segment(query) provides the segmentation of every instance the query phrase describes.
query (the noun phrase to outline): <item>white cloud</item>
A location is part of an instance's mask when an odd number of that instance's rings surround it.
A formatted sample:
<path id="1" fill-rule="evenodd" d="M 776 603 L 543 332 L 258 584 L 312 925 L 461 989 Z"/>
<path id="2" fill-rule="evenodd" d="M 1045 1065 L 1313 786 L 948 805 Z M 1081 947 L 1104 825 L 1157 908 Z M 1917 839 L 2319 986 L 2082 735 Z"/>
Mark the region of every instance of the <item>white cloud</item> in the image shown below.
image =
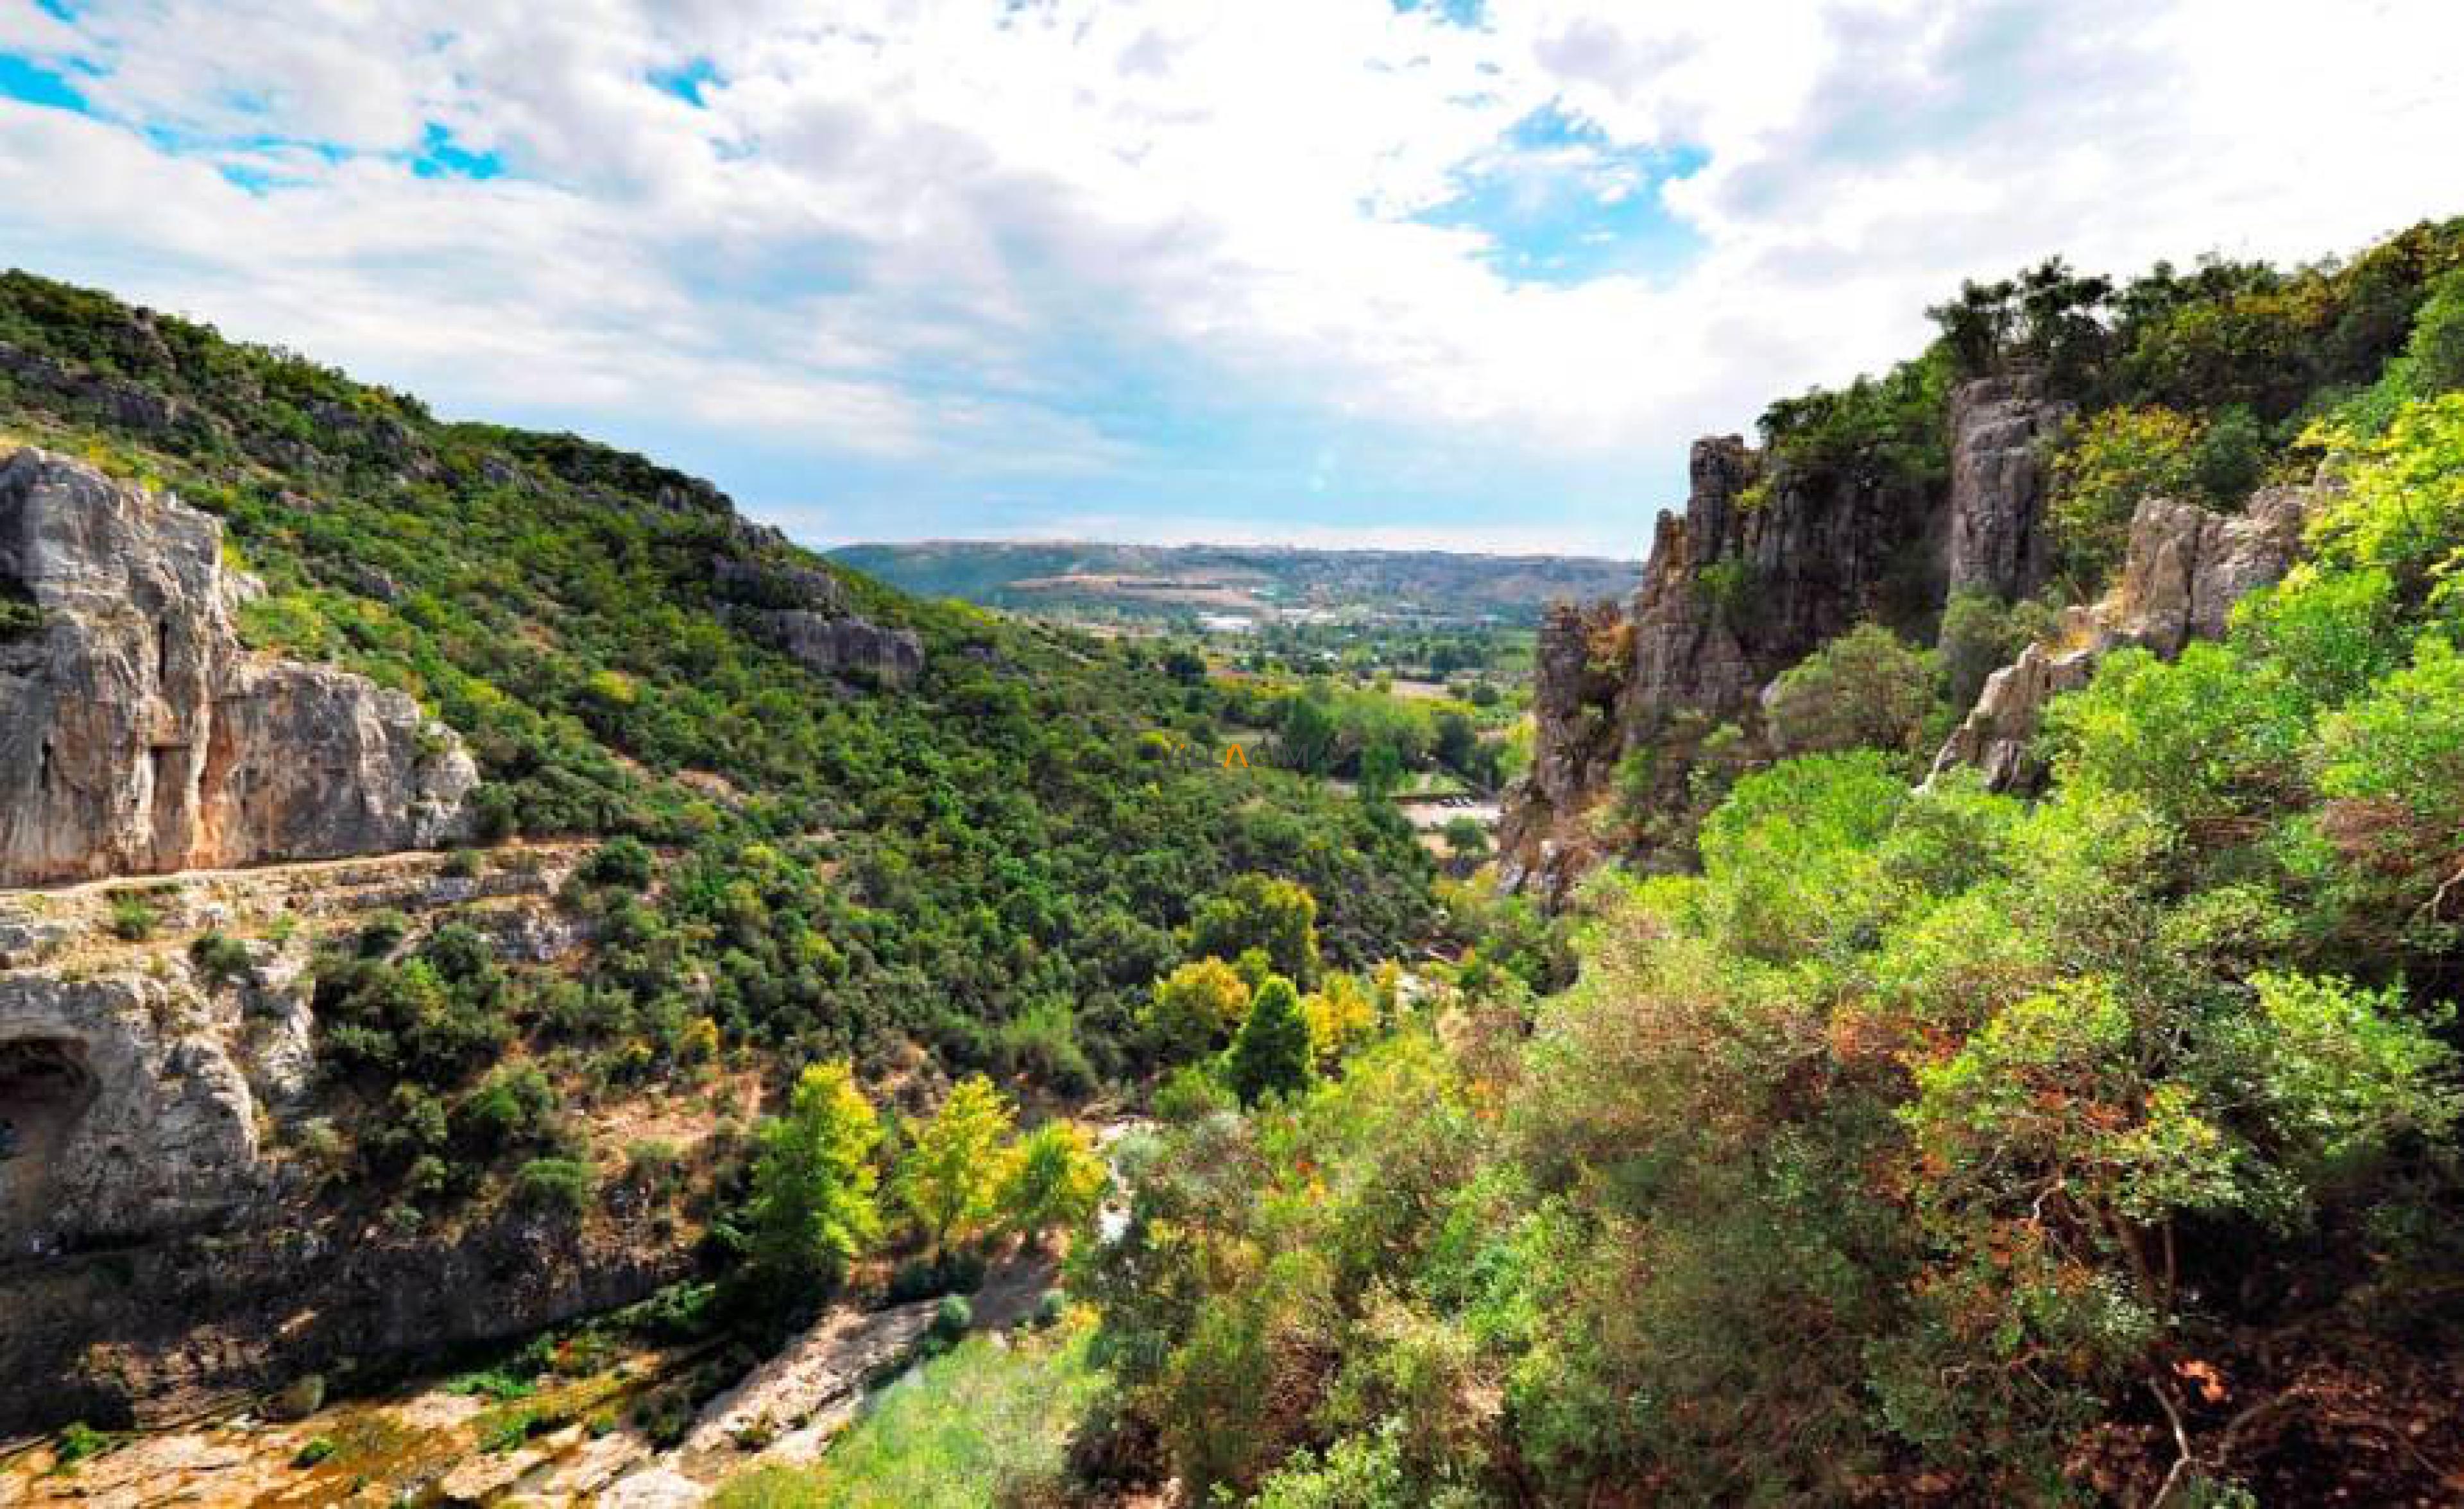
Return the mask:
<path id="1" fill-rule="evenodd" d="M 90 0 L 66 27 L 31 6 L 0 22 L 0 47 L 65 66 L 101 119 L 0 103 L 0 254 L 301 347 L 469 412 L 507 408 L 625 434 L 682 422 L 809 449 L 821 495 L 837 457 L 992 479 L 1180 476 L 1157 516 L 1204 517 L 1221 457 L 1188 414 L 1255 414 L 1254 447 L 1276 445 L 1275 414 L 1407 433 L 1531 458 L 1535 477 L 1638 477 L 1628 534 L 1639 540 L 1692 433 L 1748 425 L 1764 398 L 1888 362 L 1924 339 L 1921 308 L 1957 284 L 2055 252 L 2116 271 L 2208 250 L 2309 257 L 2464 205 L 2464 15 L 2440 0 L 2320 8 L 2221 0 L 2073 5 L 1493 0 L 1473 28 L 1374 0 L 1055 0 L 1041 4 L 608 0 L 502 8 Z M 1502 276 L 1480 230 L 1420 221 L 1478 172 L 1599 172 L 1602 148 L 1690 149 L 1709 166 L 1655 192 L 1700 246 L 1682 269 L 1549 285 Z M 1512 153 L 1505 133 L 1543 105 L 1597 128 L 1600 145 Z M 509 169 L 487 182 L 413 173 L 438 131 Z M 1600 521 L 1522 499 L 1531 530 L 1596 539 Z M 709 70 L 699 107 L 648 81 L 697 62 Z M 252 195 L 215 169 L 256 171 L 280 187 Z"/>

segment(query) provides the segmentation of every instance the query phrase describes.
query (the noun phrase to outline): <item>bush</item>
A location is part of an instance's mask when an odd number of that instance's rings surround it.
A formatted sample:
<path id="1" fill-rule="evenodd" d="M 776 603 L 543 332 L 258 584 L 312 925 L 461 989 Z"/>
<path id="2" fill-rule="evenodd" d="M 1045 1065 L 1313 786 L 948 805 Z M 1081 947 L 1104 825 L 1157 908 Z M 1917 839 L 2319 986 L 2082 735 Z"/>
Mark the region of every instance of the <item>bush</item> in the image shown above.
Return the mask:
<path id="1" fill-rule="evenodd" d="M 217 932 L 209 932 L 194 940 L 189 946 L 188 956 L 199 977 L 210 990 L 233 983 L 253 983 L 255 977 L 255 964 L 247 944 Z"/>
<path id="2" fill-rule="evenodd" d="M 2050 605 L 2034 599 L 2009 605 L 1989 593 L 1962 592 L 1951 597 L 1944 608 L 1936 644 L 1946 700 L 1952 714 L 1963 715 L 1975 704 L 1986 681 L 1996 671 L 2013 663 L 2029 645 L 2049 638 L 2057 628 L 2059 615 Z"/>
<path id="3" fill-rule="evenodd" d="M 899 1304 L 953 1293 L 970 1294 L 981 1287 L 986 1266 L 980 1254 L 955 1252 L 936 1258 L 917 1258 L 902 1263 L 893 1273 L 885 1292 L 889 1303 Z"/>
<path id="4" fill-rule="evenodd" d="M 124 942 L 139 943 L 150 940 L 159 924 L 159 915 L 143 896 L 133 892 L 114 892 L 109 897 L 109 931 Z"/>
<path id="5" fill-rule="evenodd" d="M 552 1125 L 559 1097 L 538 1065 L 525 1064 L 496 1071 L 454 1109 L 456 1132 L 478 1150 L 492 1154 L 543 1139 Z"/>
<path id="6" fill-rule="evenodd" d="M 538 1158 L 525 1163 L 516 1172 L 512 1193 L 517 1204 L 525 1209 L 568 1218 L 578 1218 L 588 1210 L 596 1187 L 596 1173 L 586 1163 L 565 1158 Z"/>
<path id="7" fill-rule="evenodd" d="M 972 1305 L 967 1298 L 954 1294 L 944 1297 L 936 1305 L 929 1335 L 934 1342 L 944 1347 L 956 1344 L 974 1324 Z"/>
<path id="8" fill-rule="evenodd" d="M 2416 396 L 2427 397 L 2464 388 L 2464 270 L 2441 278 L 2419 308 L 2406 351 L 2408 386 Z"/>
<path id="9" fill-rule="evenodd" d="M 1212 1052 L 1226 1042 L 1248 1013 L 1251 988 L 1223 958 L 1208 957 L 1186 963 L 1154 984 L 1139 1018 L 1157 1054 L 1167 1060 L 1186 1058 Z"/>
<path id="10" fill-rule="evenodd" d="M 654 857 L 649 849 L 639 840 L 629 836 L 621 836 L 600 847 L 583 866 L 583 875 L 589 883 L 639 892 L 650 886 L 654 874 Z"/>
<path id="11" fill-rule="evenodd" d="M 1910 760 L 1922 755 L 1937 721 L 1939 677 L 1931 659 L 1879 625 L 1864 624 L 1835 639 L 1779 676 L 1765 703 L 1773 745 L 1784 756 L 1872 747 Z"/>
<path id="12" fill-rule="evenodd" d="M 1293 983 L 1280 976 L 1270 976 L 1256 993 L 1248 1014 L 1230 1048 L 1225 1066 L 1226 1082 L 1244 1103 L 1254 1105 L 1273 1095 L 1292 1095 L 1305 1091 L 1314 1076 L 1314 1056 L 1308 1028 Z"/>
<path id="13" fill-rule="evenodd" d="M 1179 1123 L 1201 1119 L 1217 1112 L 1234 1109 L 1238 1104 L 1238 1098 L 1204 1065 L 1181 1065 L 1166 1076 L 1152 1098 L 1151 1110 L 1157 1120 L 1167 1123 Z"/>
<path id="14" fill-rule="evenodd" d="M 854 1259 L 879 1238 L 881 1219 L 875 1198 L 877 1174 L 870 1160 L 882 1135 L 874 1109 L 856 1086 L 850 1066 L 841 1061 L 808 1066 L 800 1076 L 784 1116 L 763 1121 L 755 1133 L 756 1152 L 744 1222 L 748 1256 L 756 1273 L 782 1293 L 835 1285 Z"/>
<path id="15" fill-rule="evenodd" d="M 2071 435 L 2055 462 L 2049 517 L 2057 565 L 2079 597 L 2092 596 L 2123 559 L 2131 520 L 2140 502 L 2153 497 L 2187 497 L 2198 490 L 2198 452 L 2202 431 L 2196 421 L 2167 408 L 2117 408 L 2095 414 Z"/>

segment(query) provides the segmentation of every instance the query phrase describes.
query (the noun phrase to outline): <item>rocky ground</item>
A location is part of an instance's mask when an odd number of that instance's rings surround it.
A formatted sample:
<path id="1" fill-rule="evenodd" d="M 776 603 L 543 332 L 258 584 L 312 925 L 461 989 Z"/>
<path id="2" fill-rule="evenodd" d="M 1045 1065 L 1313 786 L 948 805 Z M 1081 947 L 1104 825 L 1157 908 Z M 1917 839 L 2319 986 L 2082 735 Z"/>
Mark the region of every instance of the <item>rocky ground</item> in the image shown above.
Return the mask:
<path id="1" fill-rule="evenodd" d="M 434 1379 L 379 1398 L 332 1402 L 296 1418 L 280 1418 L 280 1401 L 259 1401 L 216 1417 L 111 1440 L 99 1454 L 63 1464 L 57 1440 L 23 1449 L 0 1461 L 0 1504 L 88 1505 L 96 1509 L 147 1509 L 166 1505 L 314 1506 L 418 1504 L 561 1506 L 589 1504 L 652 1509 L 703 1503 L 723 1480 L 757 1465 L 813 1462 L 862 1409 L 868 1391 L 913 1359 L 937 1304 L 930 1299 L 883 1308 L 837 1305 L 779 1351 L 703 1404 L 672 1446 L 654 1439 L 641 1405 L 688 1381 L 708 1361 L 702 1349 L 627 1350 L 586 1377 L 562 1381 L 523 1399 L 495 1402 Z M 995 1266 L 974 1300 L 979 1330 L 1002 1331 L 1024 1321 L 1056 1276 L 1051 1256 L 1030 1252 Z"/>

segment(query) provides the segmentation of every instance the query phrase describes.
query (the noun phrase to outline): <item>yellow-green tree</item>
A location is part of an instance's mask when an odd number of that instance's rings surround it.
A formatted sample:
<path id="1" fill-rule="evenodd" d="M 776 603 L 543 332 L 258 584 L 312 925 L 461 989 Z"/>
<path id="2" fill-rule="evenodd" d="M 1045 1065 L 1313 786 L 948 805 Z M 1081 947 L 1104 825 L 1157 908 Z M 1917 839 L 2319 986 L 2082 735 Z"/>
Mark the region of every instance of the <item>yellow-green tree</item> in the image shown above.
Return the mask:
<path id="1" fill-rule="evenodd" d="M 873 1107 L 859 1090 L 848 1064 L 839 1061 L 808 1066 L 800 1076 L 785 1115 L 765 1121 L 759 1128 L 746 1231 L 748 1255 L 756 1271 L 781 1286 L 836 1283 L 849 1262 L 878 1237 L 877 1173 L 869 1160 L 883 1134 Z"/>
<path id="2" fill-rule="evenodd" d="M 1024 1134 L 1009 1151 L 1006 1172 L 996 1200 L 1005 1225 L 1030 1242 L 1056 1229 L 1073 1229 L 1091 1219 L 1100 1206 L 1110 1183 L 1109 1172 L 1091 1139 L 1075 1123 L 1055 1119 Z"/>
<path id="3" fill-rule="evenodd" d="M 942 1255 L 951 1240 L 970 1233 L 992 1217 L 1006 1170 L 1004 1147 L 1014 1122 L 1014 1109 L 987 1078 L 979 1074 L 960 1081 L 930 1121 L 919 1131 L 897 1170 L 896 1192 L 930 1239 L 935 1257 Z"/>
<path id="4" fill-rule="evenodd" d="M 1320 965 L 1318 940 L 1314 924 L 1318 907 L 1314 897 L 1299 883 L 1252 872 L 1238 877 L 1222 894 L 1201 904 L 1187 929 L 1187 953 L 1233 960 L 1251 947 L 1265 949 L 1274 969 L 1305 989 L 1315 986 Z"/>
<path id="5" fill-rule="evenodd" d="M 1377 1022 L 1376 1006 L 1355 976 L 1337 972 L 1329 975 L 1321 988 L 1303 997 L 1302 1009 L 1313 1053 L 1322 1063 L 1331 1063 L 1373 1033 Z"/>
<path id="6" fill-rule="evenodd" d="M 1177 1058 L 1212 1052 L 1231 1036 L 1247 1013 L 1251 988 L 1235 968 L 1221 959 L 1210 957 L 1188 962 L 1155 983 L 1142 1015 L 1143 1024 L 1164 1056 Z"/>

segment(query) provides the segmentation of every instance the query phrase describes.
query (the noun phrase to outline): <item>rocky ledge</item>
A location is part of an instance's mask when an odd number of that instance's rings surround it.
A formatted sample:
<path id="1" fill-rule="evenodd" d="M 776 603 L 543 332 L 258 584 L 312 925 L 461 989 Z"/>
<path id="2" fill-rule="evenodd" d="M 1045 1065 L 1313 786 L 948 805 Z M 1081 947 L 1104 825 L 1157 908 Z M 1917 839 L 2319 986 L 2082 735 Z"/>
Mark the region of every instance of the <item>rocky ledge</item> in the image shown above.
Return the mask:
<path id="1" fill-rule="evenodd" d="M 0 642 L 0 887 L 432 847 L 465 837 L 476 767 L 457 738 L 403 695 L 343 672 L 246 652 L 238 643 L 236 609 L 261 588 L 225 563 L 220 521 L 153 491 L 114 481 L 87 465 L 29 446 L 0 460 L 0 592 L 25 609 Z"/>

